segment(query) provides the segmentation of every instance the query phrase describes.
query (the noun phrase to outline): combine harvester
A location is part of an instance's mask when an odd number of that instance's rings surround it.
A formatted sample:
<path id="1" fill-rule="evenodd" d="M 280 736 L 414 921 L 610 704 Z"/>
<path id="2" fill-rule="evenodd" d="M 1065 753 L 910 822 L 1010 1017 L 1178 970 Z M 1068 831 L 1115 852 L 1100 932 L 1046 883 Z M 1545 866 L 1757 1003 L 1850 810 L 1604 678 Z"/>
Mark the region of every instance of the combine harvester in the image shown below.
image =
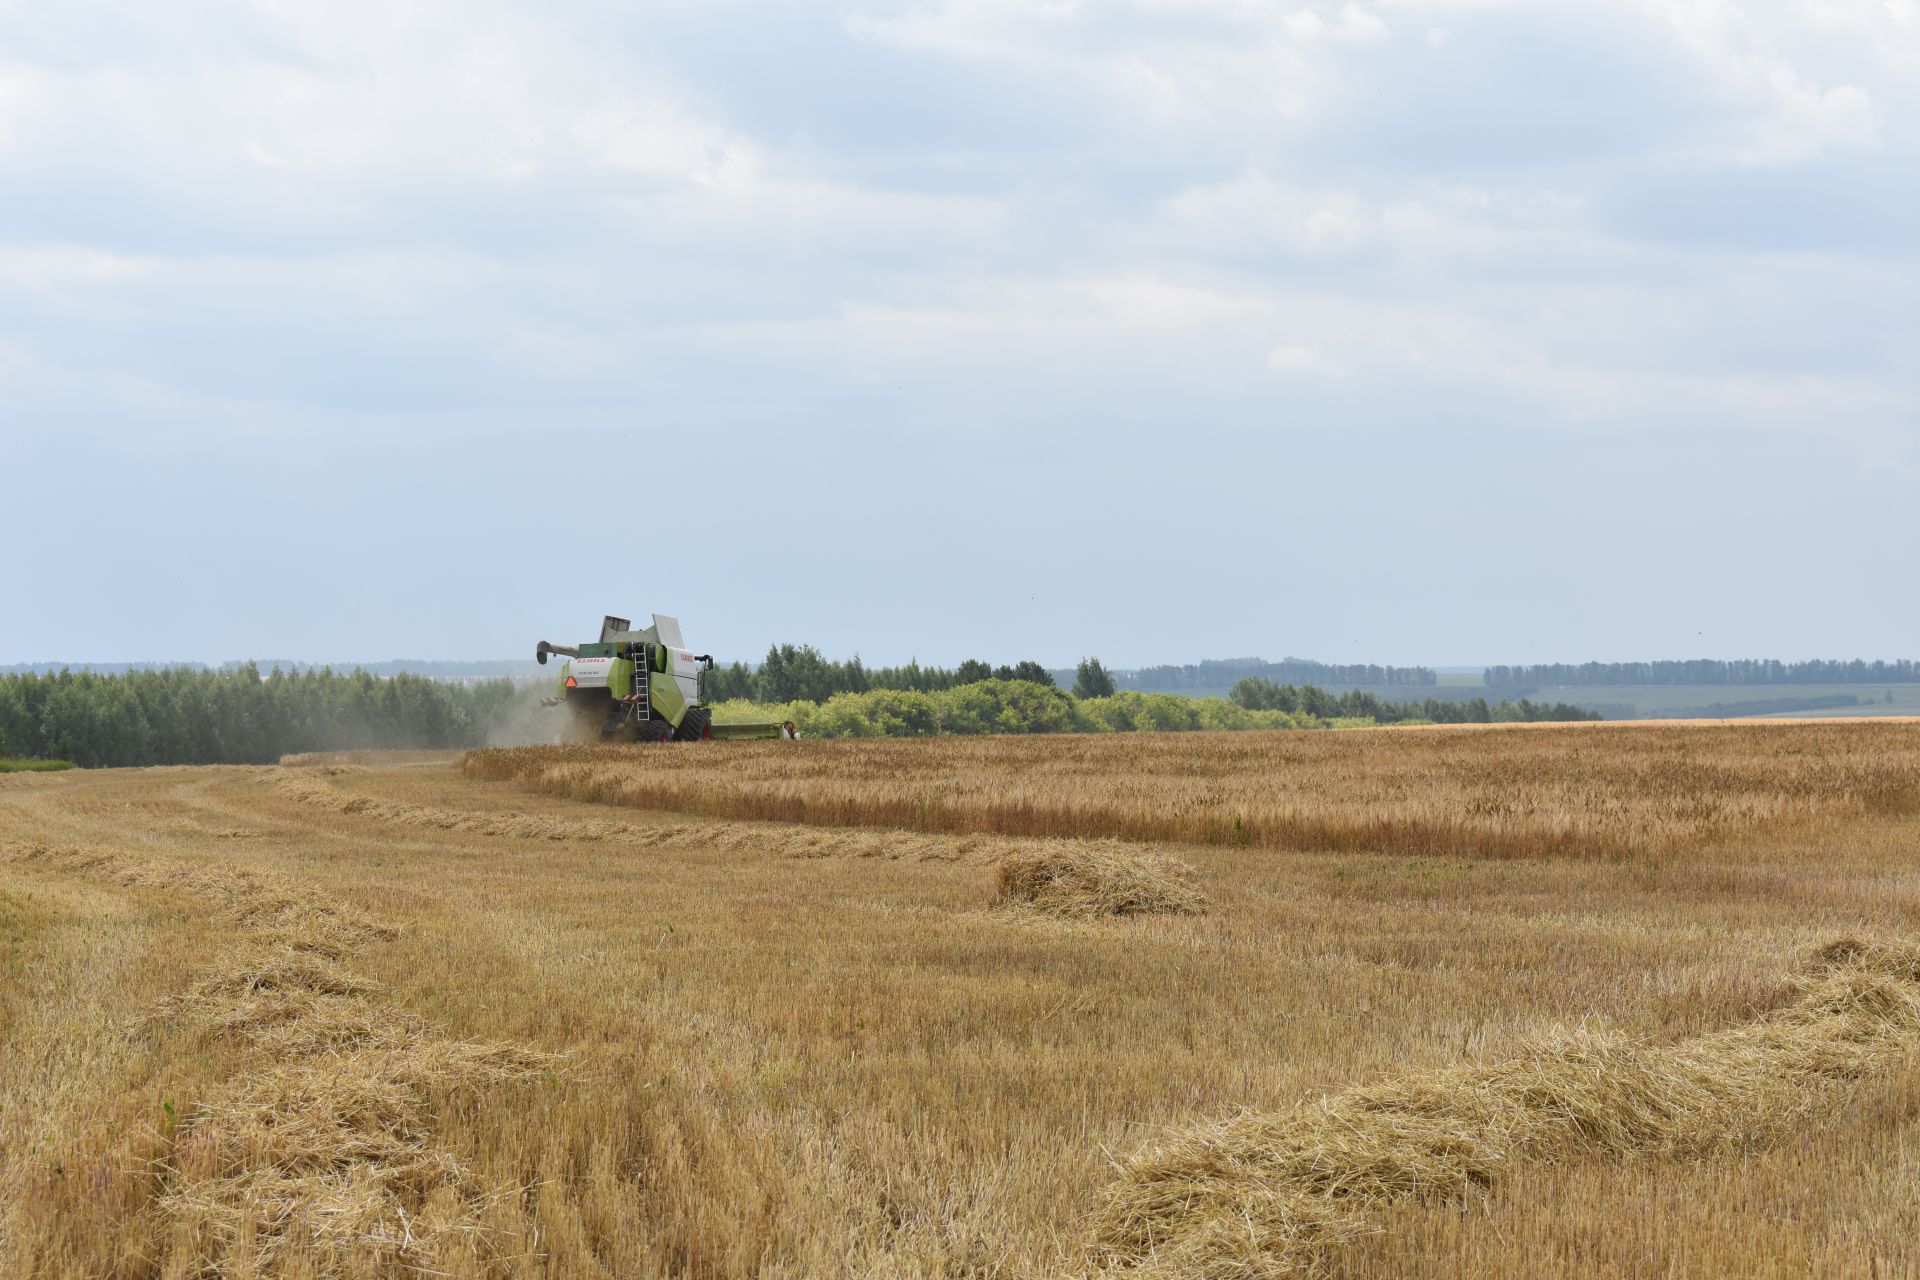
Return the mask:
<path id="1" fill-rule="evenodd" d="M 792 721 L 781 724 L 714 724 L 710 710 L 700 702 L 700 675 L 715 665 L 710 655 L 697 655 L 685 648 L 678 620 L 654 613 L 652 627 L 634 631 L 629 620 L 610 616 L 603 619 L 599 642 L 568 646 L 539 641 L 535 660 L 544 666 L 550 654 L 564 655 L 559 695 L 541 700 L 546 707 L 565 707 L 585 729 L 596 725 L 601 740 L 647 742 L 797 738 Z"/>

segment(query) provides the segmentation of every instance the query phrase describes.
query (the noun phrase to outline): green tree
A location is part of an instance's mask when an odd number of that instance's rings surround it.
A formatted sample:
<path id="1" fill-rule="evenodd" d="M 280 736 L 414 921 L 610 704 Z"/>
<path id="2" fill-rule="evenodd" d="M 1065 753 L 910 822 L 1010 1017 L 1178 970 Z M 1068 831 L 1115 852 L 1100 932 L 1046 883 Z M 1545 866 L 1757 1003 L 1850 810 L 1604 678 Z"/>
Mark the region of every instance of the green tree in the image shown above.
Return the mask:
<path id="1" fill-rule="evenodd" d="M 756 675 L 754 694 L 756 699 L 763 702 L 780 703 L 794 700 L 793 686 L 786 673 L 786 663 L 781 646 L 772 644 Z M 793 645 L 786 645 L 785 652 L 793 652 Z"/>
<path id="2" fill-rule="evenodd" d="M 1115 693 L 1115 683 L 1110 673 L 1097 658 L 1083 658 L 1078 664 L 1072 694 L 1077 698 L 1085 699 L 1109 697 Z"/>
<path id="3" fill-rule="evenodd" d="M 822 702 L 841 690 L 845 672 L 840 664 L 828 662 L 817 649 L 810 645 L 782 644 L 771 646 L 757 676 L 755 694 L 758 701 L 773 703 L 799 701 Z"/>
<path id="4" fill-rule="evenodd" d="M 717 666 L 710 672 L 703 673 L 700 679 L 701 698 L 708 702 L 719 702 L 737 699 L 751 699 L 754 695 L 754 673 L 745 663 L 736 662 L 726 666 Z"/>
<path id="5" fill-rule="evenodd" d="M 942 730 L 954 734 L 1071 732 L 1078 727 L 1074 701 L 1057 688 L 1039 686 L 1031 682 L 988 680 L 955 687 L 940 700 Z"/>
<path id="6" fill-rule="evenodd" d="M 1301 687 L 1299 694 L 1299 709 L 1308 715 L 1323 719 L 1339 714 L 1337 700 L 1325 690 L 1313 685 Z"/>
<path id="7" fill-rule="evenodd" d="M 1238 680 L 1230 691 L 1229 698 L 1236 705 L 1252 711 L 1282 711 L 1290 714 L 1300 710 L 1300 691 L 1291 683 L 1280 685 L 1264 677 L 1250 676 Z"/>
<path id="8" fill-rule="evenodd" d="M 955 686 L 971 684 L 994 678 L 994 671 L 990 665 L 977 659 L 969 659 L 962 662 L 955 672 L 953 682 Z"/>

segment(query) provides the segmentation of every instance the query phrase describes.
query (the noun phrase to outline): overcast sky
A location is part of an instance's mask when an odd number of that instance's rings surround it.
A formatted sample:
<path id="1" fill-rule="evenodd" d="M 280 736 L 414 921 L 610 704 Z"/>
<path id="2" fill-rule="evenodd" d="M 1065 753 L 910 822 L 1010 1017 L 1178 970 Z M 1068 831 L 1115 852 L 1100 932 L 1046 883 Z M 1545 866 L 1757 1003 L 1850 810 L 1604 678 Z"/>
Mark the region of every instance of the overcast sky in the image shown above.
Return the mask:
<path id="1" fill-rule="evenodd" d="M 0 660 L 505 657 L 596 634 L 600 614 L 676 613 L 695 647 L 747 658 L 784 639 L 875 661 L 1103 657 L 1117 666 L 1243 654 L 1437 664 L 1658 656 L 1920 656 L 1920 0 L 1267 4 L 1238 0 L 972 0 L 823 4 L 0 0 L 0 512 Z"/>

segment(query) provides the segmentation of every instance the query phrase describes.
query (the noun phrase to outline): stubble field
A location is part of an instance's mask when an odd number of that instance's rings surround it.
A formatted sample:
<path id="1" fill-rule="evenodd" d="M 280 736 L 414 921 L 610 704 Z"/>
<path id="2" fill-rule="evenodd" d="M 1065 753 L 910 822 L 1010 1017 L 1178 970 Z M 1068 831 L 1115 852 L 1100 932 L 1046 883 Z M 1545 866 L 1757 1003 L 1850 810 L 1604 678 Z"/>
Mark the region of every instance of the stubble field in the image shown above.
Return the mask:
<path id="1" fill-rule="evenodd" d="M 0 1275 L 1065 1276 L 1920 1275 L 1920 723 L 1859 723 L 809 742 L 294 760 L 280 767 L 19 774 L 0 777 Z"/>

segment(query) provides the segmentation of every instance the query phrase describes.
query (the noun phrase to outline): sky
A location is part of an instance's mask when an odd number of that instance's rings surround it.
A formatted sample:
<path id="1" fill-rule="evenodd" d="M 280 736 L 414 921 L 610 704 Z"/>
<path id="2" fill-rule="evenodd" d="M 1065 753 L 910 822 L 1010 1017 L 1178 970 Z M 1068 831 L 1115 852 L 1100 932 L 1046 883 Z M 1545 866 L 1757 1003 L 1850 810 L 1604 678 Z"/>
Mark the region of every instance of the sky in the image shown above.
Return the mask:
<path id="1" fill-rule="evenodd" d="M 695 648 L 748 659 L 785 640 L 875 662 L 1102 658 L 1115 667 L 1240 655 L 1434 665 L 1695 657 L 1917 657 L 1920 647 L 1920 0 L 1427 0 L 1299 5 L 1227 0 L 587 3 L 0 0 L 0 504 L 12 549 L 0 559 L 0 661 L 496 658 L 597 635 L 600 615 L 675 614 Z"/>

